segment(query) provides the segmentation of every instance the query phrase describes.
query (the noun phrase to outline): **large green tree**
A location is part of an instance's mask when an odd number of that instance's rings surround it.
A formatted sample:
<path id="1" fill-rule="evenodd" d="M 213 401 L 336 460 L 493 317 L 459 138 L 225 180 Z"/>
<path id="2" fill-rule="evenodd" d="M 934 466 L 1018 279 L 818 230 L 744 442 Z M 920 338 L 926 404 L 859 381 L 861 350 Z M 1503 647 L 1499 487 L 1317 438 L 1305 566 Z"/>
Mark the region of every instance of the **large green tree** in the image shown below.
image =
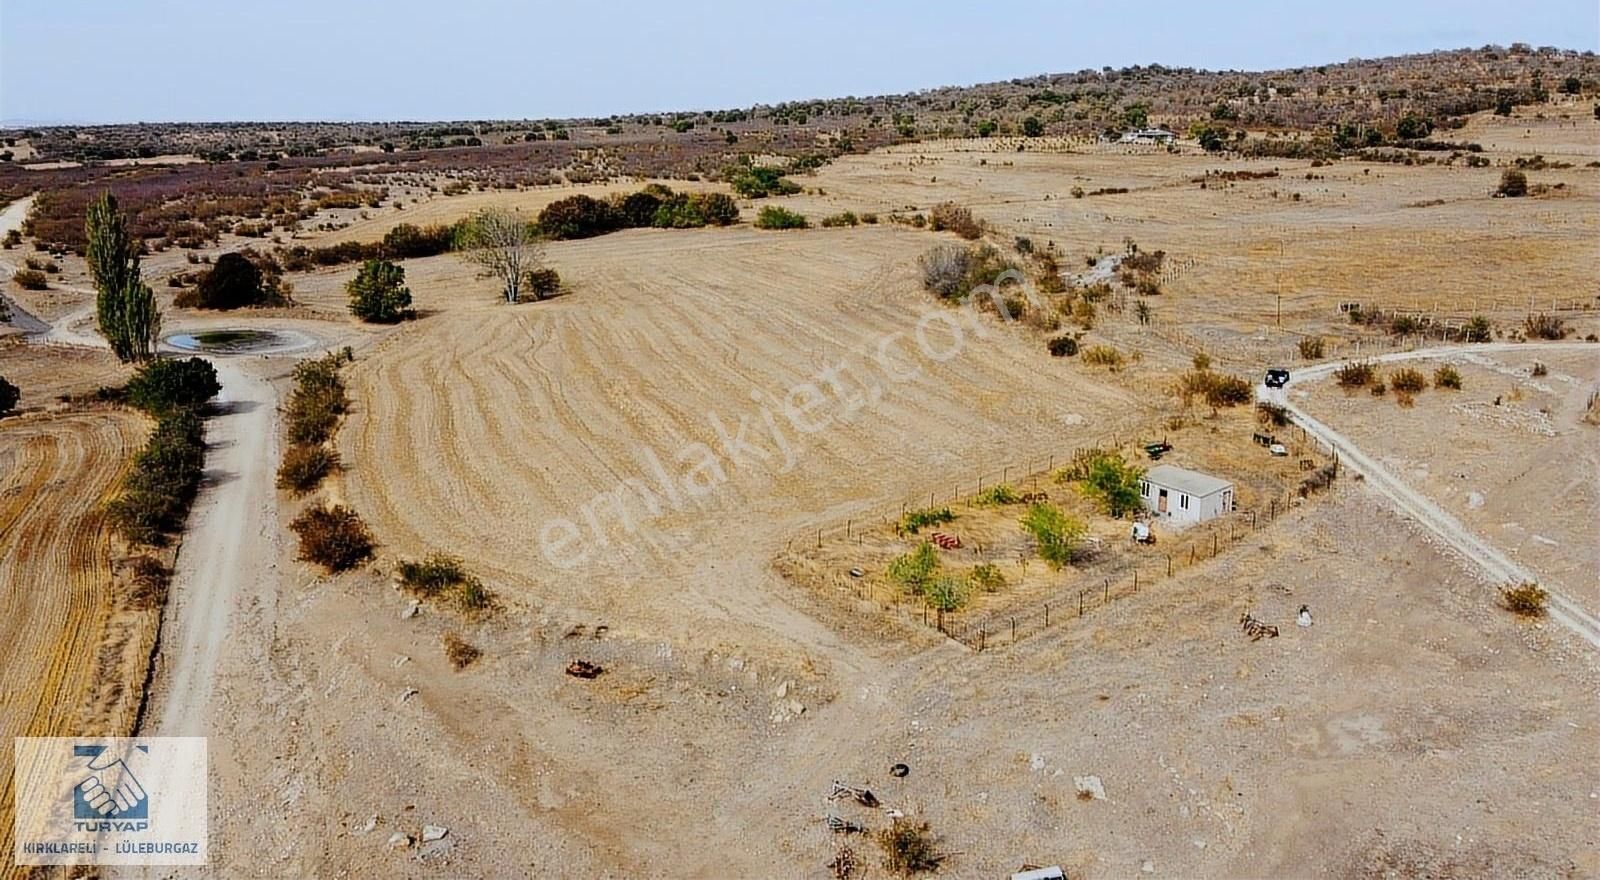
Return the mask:
<path id="1" fill-rule="evenodd" d="M 123 362 L 148 360 L 154 357 L 157 337 L 160 330 L 160 315 L 151 290 L 142 280 L 140 273 L 139 243 L 129 231 L 126 217 L 119 209 L 114 197 L 108 191 L 87 208 L 85 223 L 87 245 L 86 256 L 91 277 L 96 287 L 96 313 L 98 329 L 107 340 L 114 354 Z"/>
<path id="2" fill-rule="evenodd" d="M 405 283 L 405 273 L 402 267 L 388 260 L 368 260 L 355 277 L 346 285 L 351 313 L 361 321 L 371 323 L 394 323 L 404 319 L 410 315 L 411 294 Z"/>

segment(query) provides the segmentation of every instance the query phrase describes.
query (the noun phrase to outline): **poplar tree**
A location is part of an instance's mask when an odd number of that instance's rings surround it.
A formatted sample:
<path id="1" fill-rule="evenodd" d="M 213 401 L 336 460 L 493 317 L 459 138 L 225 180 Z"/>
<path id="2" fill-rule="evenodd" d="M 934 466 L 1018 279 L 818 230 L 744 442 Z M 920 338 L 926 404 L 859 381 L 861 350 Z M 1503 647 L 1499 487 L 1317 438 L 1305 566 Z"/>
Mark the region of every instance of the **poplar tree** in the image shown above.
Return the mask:
<path id="1" fill-rule="evenodd" d="M 141 279 L 137 242 L 128 230 L 126 217 L 119 209 L 114 196 L 107 192 L 88 207 L 85 220 L 88 268 L 97 290 L 96 313 L 98 330 L 107 340 L 114 354 L 123 362 L 148 360 L 155 355 L 155 342 L 160 326 L 160 316 L 151 290 Z"/>

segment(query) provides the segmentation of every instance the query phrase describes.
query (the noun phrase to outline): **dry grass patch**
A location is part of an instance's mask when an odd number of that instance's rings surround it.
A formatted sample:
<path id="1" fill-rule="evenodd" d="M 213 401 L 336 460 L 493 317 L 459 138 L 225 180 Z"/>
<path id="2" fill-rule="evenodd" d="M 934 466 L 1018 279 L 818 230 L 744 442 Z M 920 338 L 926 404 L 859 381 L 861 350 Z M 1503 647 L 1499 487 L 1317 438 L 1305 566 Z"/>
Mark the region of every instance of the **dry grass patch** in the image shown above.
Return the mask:
<path id="1" fill-rule="evenodd" d="M 1534 618 L 1543 617 L 1547 612 L 1548 593 L 1536 583 L 1526 582 L 1521 584 L 1501 589 L 1501 598 L 1503 606 L 1517 616 L 1525 618 Z"/>
<path id="2" fill-rule="evenodd" d="M 462 670 L 476 662 L 482 655 L 481 650 L 467 642 L 455 632 L 446 632 L 442 639 L 444 653 L 447 659 L 457 671 Z"/>

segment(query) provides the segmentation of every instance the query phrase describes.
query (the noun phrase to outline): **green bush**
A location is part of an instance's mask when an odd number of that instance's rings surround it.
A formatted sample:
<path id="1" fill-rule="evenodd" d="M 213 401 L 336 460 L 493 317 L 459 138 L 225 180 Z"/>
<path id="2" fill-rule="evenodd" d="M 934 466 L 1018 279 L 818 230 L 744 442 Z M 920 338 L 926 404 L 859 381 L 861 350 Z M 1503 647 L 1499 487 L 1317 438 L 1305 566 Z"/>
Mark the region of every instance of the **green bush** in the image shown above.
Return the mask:
<path id="1" fill-rule="evenodd" d="M 912 534 L 918 534 L 922 528 L 954 521 L 955 514 L 947 507 L 912 510 L 905 513 L 902 519 L 902 528 Z"/>
<path id="2" fill-rule="evenodd" d="M 185 359 L 161 359 L 148 362 L 139 368 L 126 385 L 126 398 L 131 405 L 158 417 L 182 410 L 194 410 L 202 406 L 221 390 L 214 366 L 197 356 Z"/>
<path id="3" fill-rule="evenodd" d="M 349 299 L 349 311 L 362 322 L 386 324 L 394 323 L 412 316 L 410 307 L 412 300 L 410 290 L 405 284 L 405 273 L 402 267 L 387 260 L 370 260 L 363 264 L 356 277 L 346 284 L 346 289 Z"/>
<path id="4" fill-rule="evenodd" d="M 931 543 L 924 541 L 915 550 L 891 560 L 886 571 L 889 579 L 909 592 L 920 594 L 940 569 L 940 561 L 937 551 Z"/>
<path id="5" fill-rule="evenodd" d="M 807 228 L 809 224 L 806 218 L 800 214 L 778 206 L 769 205 L 761 209 L 754 224 L 757 228 L 770 230 L 799 229 Z"/>
<path id="6" fill-rule="evenodd" d="M 543 234 L 553 239 L 580 239 L 606 234 L 622 227 L 622 218 L 610 203 L 584 194 L 577 194 L 550 203 L 538 214 L 538 227 Z"/>
<path id="7" fill-rule="evenodd" d="M 821 220 L 819 225 L 826 228 L 849 227 L 855 227 L 860 221 L 856 214 L 850 211 L 846 211 L 841 213 L 827 216 Z"/>
<path id="8" fill-rule="evenodd" d="M 735 170 L 728 176 L 729 184 L 740 197 L 755 199 L 777 195 L 790 195 L 800 192 L 801 187 L 784 177 L 780 169 L 766 166 L 749 165 Z"/>
<path id="9" fill-rule="evenodd" d="M 424 229 L 410 223 L 401 223 L 390 230 L 382 240 L 382 251 L 389 259 L 406 259 L 427 257 L 445 253 L 452 249 L 456 228 L 448 225 L 436 225 Z"/>
<path id="10" fill-rule="evenodd" d="M 1434 373 L 1434 385 L 1442 389 L 1461 390 L 1463 386 L 1462 378 L 1458 370 L 1450 365 L 1441 365 Z"/>
<path id="11" fill-rule="evenodd" d="M 1097 502 L 1107 514 L 1118 518 L 1139 508 L 1141 503 L 1140 482 L 1145 473 L 1144 469 L 1126 462 L 1119 454 L 1110 453 L 1097 456 L 1088 466 L 1086 476 L 1080 484 L 1081 491 L 1087 496 Z"/>
<path id="12" fill-rule="evenodd" d="M 1526 316 L 1524 323 L 1525 334 L 1529 339 L 1558 340 L 1565 338 L 1569 331 L 1563 319 L 1554 315 L 1539 313 Z"/>
<path id="13" fill-rule="evenodd" d="M 292 445 L 286 451 L 277 473 L 276 485 L 297 495 L 303 495 L 315 489 L 326 476 L 339 466 L 339 457 L 337 452 L 320 445 Z"/>
<path id="14" fill-rule="evenodd" d="M 1077 339 L 1071 336 L 1058 336 L 1048 341 L 1048 349 L 1050 354 L 1055 357 L 1065 357 L 1077 355 L 1079 346 Z"/>
<path id="15" fill-rule="evenodd" d="M 978 495 L 974 500 L 977 504 L 987 506 L 996 506 L 1012 504 L 1019 502 L 1021 497 L 1012 486 L 1005 483 L 1001 483 L 994 486 Z"/>
<path id="16" fill-rule="evenodd" d="M 1075 560 L 1079 549 L 1079 545 L 1087 530 L 1082 522 L 1069 516 L 1053 504 L 1042 502 L 1031 505 L 1027 513 L 1021 520 L 1021 526 L 1034 537 L 1039 549 L 1039 555 L 1053 568 L 1057 569 Z"/>
<path id="17" fill-rule="evenodd" d="M 297 365 L 294 371 L 296 385 L 286 406 L 286 418 L 290 443 L 300 445 L 318 445 L 330 439 L 340 416 L 347 410 L 348 402 L 344 384 L 339 374 L 341 359 L 339 355 L 331 354 L 322 358 Z"/>
<path id="18" fill-rule="evenodd" d="M 1526 174 L 1520 170 L 1508 169 L 1502 173 L 1496 192 L 1500 195 L 1507 197 L 1522 197 L 1528 194 L 1529 186 Z"/>
<path id="19" fill-rule="evenodd" d="M 299 558 L 321 565 L 330 573 L 348 570 L 373 557 L 373 538 L 356 512 L 341 505 L 327 506 L 316 504 L 305 509 L 291 522 L 290 527 L 299 537 Z"/>
<path id="20" fill-rule="evenodd" d="M 130 543 L 157 546 L 165 544 L 167 536 L 181 529 L 203 474 L 204 457 L 203 428 L 201 421 L 191 410 L 175 409 L 161 417 L 146 444 L 135 457 L 121 484 L 118 496 L 108 504 L 108 520 Z"/>
<path id="21" fill-rule="evenodd" d="M 1486 316 L 1478 315 L 1470 319 L 1466 324 L 1463 331 L 1465 341 L 1475 343 L 1482 343 L 1491 341 L 1493 334 L 1491 325 Z"/>
<path id="22" fill-rule="evenodd" d="M 948 575 L 940 575 L 934 577 L 926 583 L 921 593 L 928 606 L 942 613 L 947 613 L 957 611 L 964 606 L 968 598 L 968 583 L 964 579 Z"/>
<path id="23" fill-rule="evenodd" d="M 471 609 L 484 609 L 491 605 L 491 597 L 479 579 L 468 571 L 459 557 L 443 553 L 433 553 L 419 561 L 403 560 L 398 565 L 397 574 L 402 586 L 422 596 L 432 598 L 447 595 L 462 606 Z"/>

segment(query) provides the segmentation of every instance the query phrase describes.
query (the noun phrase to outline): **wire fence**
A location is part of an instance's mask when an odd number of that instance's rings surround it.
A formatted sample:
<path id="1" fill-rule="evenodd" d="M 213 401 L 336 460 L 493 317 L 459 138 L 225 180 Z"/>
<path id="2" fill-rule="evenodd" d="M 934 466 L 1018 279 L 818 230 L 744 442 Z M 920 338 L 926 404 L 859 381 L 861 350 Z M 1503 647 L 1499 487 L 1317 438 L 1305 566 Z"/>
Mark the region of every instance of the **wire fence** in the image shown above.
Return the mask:
<path id="1" fill-rule="evenodd" d="M 865 577 L 830 569 L 820 574 L 827 585 L 858 600 L 873 602 L 881 612 L 899 621 L 927 627 L 978 652 L 1008 645 L 1056 626 L 1063 626 L 1113 602 L 1151 588 L 1191 567 L 1212 559 L 1289 511 L 1308 492 L 1296 487 L 1262 498 L 1252 509 L 1236 510 L 1174 534 L 1158 545 L 1142 545 L 1129 559 L 1091 574 L 1071 567 L 1063 570 L 1060 584 L 1047 599 L 1018 603 L 998 609 L 941 613 L 921 597 Z M 948 490 L 935 489 L 876 512 L 855 516 L 790 541 L 789 555 L 814 551 L 818 554 L 841 542 L 858 545 L 903 537 L 898 527 L 908 511 L 975 502 L 988 490 L 1004 483 L 1026 494 L 1054 484 L 1053 474 L 1079 457 L 1100 450 L 1119 450 L 1139 441 L 1129 432 L 1105 434 L 1053 453 L 1032 457 L 953 483 Z M 1299 427 L 1292 427 L 1299 440 L 1293 452 L 1306 472 L 1326 470 L 1330 481 L 1338 472 L 1337 452 L 1324 450 Z"/>

